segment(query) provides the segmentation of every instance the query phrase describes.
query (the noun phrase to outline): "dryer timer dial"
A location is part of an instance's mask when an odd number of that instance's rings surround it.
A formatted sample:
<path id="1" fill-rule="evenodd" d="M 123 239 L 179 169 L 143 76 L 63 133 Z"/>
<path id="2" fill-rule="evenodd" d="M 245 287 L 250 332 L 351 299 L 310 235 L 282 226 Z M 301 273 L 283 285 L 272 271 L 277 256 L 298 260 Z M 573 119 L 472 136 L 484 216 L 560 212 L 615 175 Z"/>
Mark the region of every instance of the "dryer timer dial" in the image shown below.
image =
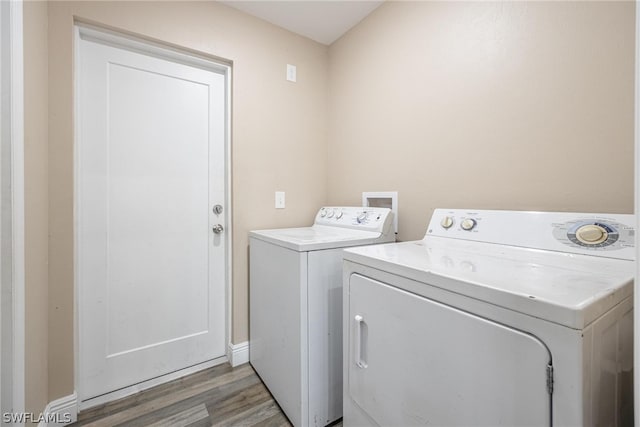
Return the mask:
<path id="1" fill-rule="evenodd" d="M 575 235 L 578 240 L 584 244 L 589 245 L 596 245 L 601 243 L 607 240 L 608 236 L 608 231 L 603 227 L 599 225 L 595 224 L 590 224 L 581 226 L 577 229 Z"/>

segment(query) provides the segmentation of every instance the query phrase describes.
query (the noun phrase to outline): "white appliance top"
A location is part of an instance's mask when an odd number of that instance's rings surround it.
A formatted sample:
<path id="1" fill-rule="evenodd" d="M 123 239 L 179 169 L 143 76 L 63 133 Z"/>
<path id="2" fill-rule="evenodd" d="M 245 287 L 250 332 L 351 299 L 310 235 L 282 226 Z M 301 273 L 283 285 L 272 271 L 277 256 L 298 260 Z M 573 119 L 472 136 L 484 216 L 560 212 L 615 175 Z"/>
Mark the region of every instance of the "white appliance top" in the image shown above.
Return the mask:
<path id="1" fill-rule="evenodd" d="M 345 259 L 372 267 L 532 316 L 577 329 L 582 329 L 625 298 L 633 294 L 634 262 L 633 264 L 634 219 L 633 215 L 613 215 L 437 209 L 434 213 L 424 240 L 371 247 L 353 248 L 345 251 Z"/>
<path id="2" fill-rule="evenodd" d="M 251 231 L 248 236 L 298 251 L 308 251 L 370 244 L 391 242 L 395 241 L 395 235 L 392 229 L 393 215 L 390 209 L 386 208 L 362 207 L 322 207 L 316 215 L 314 223 L 311 227 L 275 229 Z"/>

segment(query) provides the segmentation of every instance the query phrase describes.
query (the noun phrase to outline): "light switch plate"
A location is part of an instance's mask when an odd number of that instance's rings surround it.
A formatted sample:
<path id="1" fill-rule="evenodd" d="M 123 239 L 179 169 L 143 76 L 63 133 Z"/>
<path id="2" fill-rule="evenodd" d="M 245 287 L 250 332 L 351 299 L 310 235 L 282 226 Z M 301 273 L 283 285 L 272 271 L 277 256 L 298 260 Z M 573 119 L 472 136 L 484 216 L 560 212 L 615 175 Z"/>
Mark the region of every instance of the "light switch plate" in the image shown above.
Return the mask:
<path id="1" fill-rule="evenodd" d="M 285 207 L 285 192 L 283 191 L 276 191 L 275 194 L 275 208 L 278 209 L 284 209 Z"/>

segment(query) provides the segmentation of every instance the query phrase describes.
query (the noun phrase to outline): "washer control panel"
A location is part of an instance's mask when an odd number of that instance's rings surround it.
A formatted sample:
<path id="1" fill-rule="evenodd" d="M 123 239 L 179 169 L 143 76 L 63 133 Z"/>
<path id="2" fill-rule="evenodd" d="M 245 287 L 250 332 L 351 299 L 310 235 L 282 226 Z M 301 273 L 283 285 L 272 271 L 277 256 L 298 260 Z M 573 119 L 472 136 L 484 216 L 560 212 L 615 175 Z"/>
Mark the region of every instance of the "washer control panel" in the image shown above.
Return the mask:
<path id="1" fill-rule="evenodd" d="M 390 209 L 386 208 L 366 207 L 322 207 L 318 212 L 315 219 L 315 224 L 366 230 L 367 231 L 386 232 L 393 218 L 393 214 Z"/>
<path id="2" fill-rule="evenodd" d="M 436 209 L 431 220 L 425 237 L 436 236 L 531 248 L 626 259 L 635 259 L 635 216 L 626 214 L 604 214 L 549 212 L 476 210 L 454 209 Z"/>

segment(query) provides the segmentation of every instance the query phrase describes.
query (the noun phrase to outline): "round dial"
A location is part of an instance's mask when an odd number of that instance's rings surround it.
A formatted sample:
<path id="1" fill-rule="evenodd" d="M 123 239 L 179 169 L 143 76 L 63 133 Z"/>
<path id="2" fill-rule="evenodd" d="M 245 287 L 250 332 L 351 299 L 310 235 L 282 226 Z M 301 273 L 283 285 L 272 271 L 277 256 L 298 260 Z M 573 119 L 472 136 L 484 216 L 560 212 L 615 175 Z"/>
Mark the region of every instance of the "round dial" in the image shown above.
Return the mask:
<path id="1" fill-rule="evenodd" d="M 322 208 L 320 212 L 320 216 L 323 217 L 324 217 L 328 214 L 327 213 L 325 208 Z"/>
<path id="2" fill-rule="evenodd" d="M 584 218 L 571 220 L 563 223 L 557 223 L 553 224 L 553 237 L 560 242 L 571 247 L 583 250 L 594 251 L 613 251 L 617 250 L 626 251 L 634 247 L 635 235 L 634 227 L 627 224 L 618 222 L 614 219 L 610 218 Z"/>
<path id="3" fill-rule="evenodd" d="M 445 216 L 441 221 L 440 223 L 443 228 L 448 229 L 452 226 L 454 222 L 452 217 L 448 216 Z"/>
<path id="4" fill-rule="evenodd" d="M 613 249 L 620 246 L 616 245 L 621 236 L 623 240 L 633 241 L 633 233 L 630 235 L 623 227 L 623 237 L 617 227 L 619 225 L 605 221 L 598 220 L 596 221 L 571 221 L 565 225 L 561 224 L 557 226 L 554 232 L 554 237 L 564 243 L 584 248 L 597 249 L 608 248 Z"/>
<path id="5" fill-rule="evenodd" d="M 335 212 L 333 209 L 329 211 L 327 215 L 328 218 L 332 218 L 334 216 Z"/>
<path id="6" fill-rule="evenodd" d="M 608 237 L 608 233 L 606 229 L 599 225 L 593 224 L 584 225 L 576 230 L 575 237 L 581 242 L 587 245 L 596 245 L 605 241 Z"/>
<path id="7" fill-rule="evenodd" d="M 474 219 L 468 218 L 466 219 L 464 219 L 461 223 L 461 228 L 464 230 L 469 231 L 473 229 L 476 225 L 476 221 Z"/>
<path id="8" fill-rule="evenodd" d="M 342 211 L 338 211 L 336 215 L 336 219 L 338 219 L 342 218 L 343 214 L 343 212 Z"/>
<path id="9" fill-rule="evenodd" d="M 359 214 L 356 219 L 357 219 L 357 222 L 360 223 L 366 220 L 368 215 L 367 212 L 363 212 Z"/>

